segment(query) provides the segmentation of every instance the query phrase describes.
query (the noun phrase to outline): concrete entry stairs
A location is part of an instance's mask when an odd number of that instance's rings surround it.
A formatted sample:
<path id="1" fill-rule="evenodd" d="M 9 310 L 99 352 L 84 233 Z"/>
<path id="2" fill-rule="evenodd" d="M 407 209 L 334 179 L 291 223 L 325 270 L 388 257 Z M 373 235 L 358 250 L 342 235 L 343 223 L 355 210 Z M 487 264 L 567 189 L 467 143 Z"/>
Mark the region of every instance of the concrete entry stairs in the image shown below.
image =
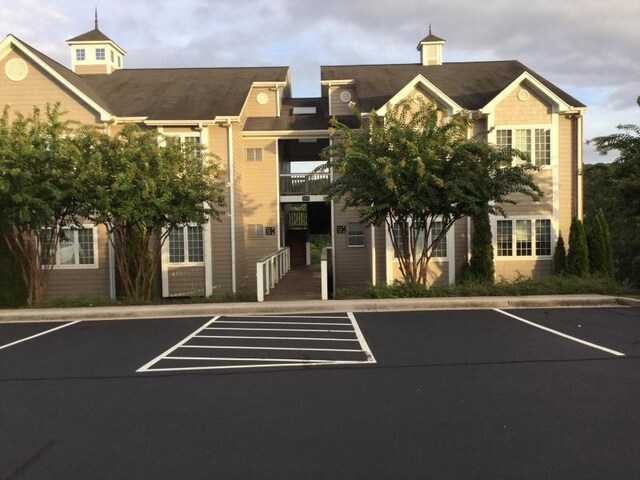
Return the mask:
<path id="1" fill-rule="evenodd" d="M 275 286 L 265 298 L 265 302 L 274 301 L 305 300 L 321 300 L 321 274 L 319 265 L 303 266 L 293 266 L 293 264 L 291 269 Z"/>

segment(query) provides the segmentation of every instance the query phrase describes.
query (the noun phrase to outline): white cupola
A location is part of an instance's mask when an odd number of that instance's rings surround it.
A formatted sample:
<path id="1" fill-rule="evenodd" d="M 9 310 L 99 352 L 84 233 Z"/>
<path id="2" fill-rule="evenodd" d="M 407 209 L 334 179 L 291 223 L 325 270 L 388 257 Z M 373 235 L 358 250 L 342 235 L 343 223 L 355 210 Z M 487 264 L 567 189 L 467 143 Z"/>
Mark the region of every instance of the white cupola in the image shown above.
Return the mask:
<path id="1" fill-rule="evenodd" d="M 431 24 L 429 24 L 429 32 L 428 36 L 421 40 L 417 47 L 420 52 L 422 65 L 442 65 L 443 61 L 443 45 L 445 44 L 445 40 L 433 35 L 431 31 Z"/>
<path id="2" fill-rule="evenodd" d="M 70 46 L 71 54 L 71 66 L 73 71 L 78 74 L 109 74 L 118 69 L 124 68 L 124 57 L 127 53 L 114 42 L 98 29 L 98 17 L 96 8 L 95 17 L 95 29 L 70 39 L 65 42 Z"/>

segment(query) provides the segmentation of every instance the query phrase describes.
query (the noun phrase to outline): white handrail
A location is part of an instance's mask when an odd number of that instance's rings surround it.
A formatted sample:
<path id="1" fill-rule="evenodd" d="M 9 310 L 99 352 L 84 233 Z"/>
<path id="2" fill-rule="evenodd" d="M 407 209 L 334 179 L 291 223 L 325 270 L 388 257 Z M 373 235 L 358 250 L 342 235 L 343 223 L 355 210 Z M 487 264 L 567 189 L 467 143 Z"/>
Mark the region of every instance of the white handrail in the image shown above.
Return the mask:
<path id="1" fill-rule="evenodd" d="M 324 247 L 321 253 L 321 300 L 328 300 L 328 279 L 329 277 L 328 262 L 331 258 L 330 253 L 332 249 L 331 247 Z"/>
<path id="2" fill-rule="evenodd" d="M 264 257 L 256 262 L 257 294 L 257 301 L 260 302 L 264 301 L 264 296 L 269 294 L 271 290 L 290 269 L 290 252 L 289 247 L 284 247 L 274 253 Z"/>

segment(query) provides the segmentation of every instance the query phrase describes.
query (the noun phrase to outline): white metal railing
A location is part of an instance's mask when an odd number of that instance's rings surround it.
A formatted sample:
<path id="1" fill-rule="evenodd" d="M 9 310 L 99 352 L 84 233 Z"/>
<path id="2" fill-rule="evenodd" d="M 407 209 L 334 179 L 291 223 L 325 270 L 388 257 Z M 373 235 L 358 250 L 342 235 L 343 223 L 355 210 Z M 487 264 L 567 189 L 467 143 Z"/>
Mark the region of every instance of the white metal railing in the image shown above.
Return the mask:
<path id="1" fill-rule="evenodd" d="M 332 247 L 324 247 L 321 253 L 321 300 L 328 300 L 329 296 L 329 284 L 330 266 L 332 270 L 331 259 L 331 255 Z"/>
<path id="2" fill-rule="evenodd" d="M 271 289 L 273 289 L 275 285 L 290 269 L 290 251 L 289 247 L 284 247 L 274 253 L 264 257 L 256 263 L 257 295 L 257 301 L 260 302 L 264 301 L 264 296 L 269 294 Z"/>

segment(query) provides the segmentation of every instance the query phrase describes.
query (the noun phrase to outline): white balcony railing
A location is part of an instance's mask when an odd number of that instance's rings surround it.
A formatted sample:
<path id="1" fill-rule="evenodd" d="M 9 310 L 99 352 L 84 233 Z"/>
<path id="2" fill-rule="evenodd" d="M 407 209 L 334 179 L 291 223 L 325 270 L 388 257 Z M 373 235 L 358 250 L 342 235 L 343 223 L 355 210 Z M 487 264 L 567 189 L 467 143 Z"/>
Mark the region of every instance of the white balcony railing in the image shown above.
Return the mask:
<path id="1" fill-rule="evenodd" d="M 276 252 L 260 259 L 256 264 L 257 294 L 257 301 L 260 302 L 264 301 L 264 297 L 269 294 L 271 289 L 276 285 L 290 269 L 290 251 L 288 246 L 280 249 Z"/>
<path id="2" fill-rule="evenodd" d="M 329 186 L 330 178 L 330 173 L 297 173 L 293 174 L 280 174 L 280 195 L 321 195 L 326 194 Z"/>

